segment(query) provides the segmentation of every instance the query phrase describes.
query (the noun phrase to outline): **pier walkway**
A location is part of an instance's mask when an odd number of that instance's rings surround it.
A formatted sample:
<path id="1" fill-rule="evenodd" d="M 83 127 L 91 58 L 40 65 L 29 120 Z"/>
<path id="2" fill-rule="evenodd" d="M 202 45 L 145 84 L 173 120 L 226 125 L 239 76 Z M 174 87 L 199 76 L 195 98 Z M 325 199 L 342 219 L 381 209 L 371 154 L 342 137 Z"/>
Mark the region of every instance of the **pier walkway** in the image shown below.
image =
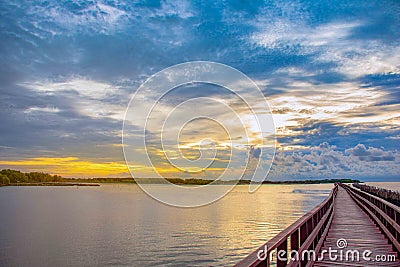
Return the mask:
<path id="1" fill-rule="evenodd" d="M 326 200 L 304 216 L 234 266 L 240 267 L 271 266 L 316 266 L 320 267 L 341 266 L 400 266 L 399 254 L 400 248 L 400 208 L 382 199 L 345 184 L 336 184 Z"/>

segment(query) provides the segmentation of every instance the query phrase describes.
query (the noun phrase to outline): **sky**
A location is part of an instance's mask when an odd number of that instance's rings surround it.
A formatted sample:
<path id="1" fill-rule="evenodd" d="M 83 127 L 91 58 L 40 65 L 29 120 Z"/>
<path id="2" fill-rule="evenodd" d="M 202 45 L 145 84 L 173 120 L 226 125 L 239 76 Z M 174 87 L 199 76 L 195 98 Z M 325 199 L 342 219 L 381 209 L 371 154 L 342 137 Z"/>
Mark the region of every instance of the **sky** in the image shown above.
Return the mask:
<path id="1" fill-rule="evenodd" d="M 121 145 L 122 126 L 127 105 L 139 86 L 155 73 L 176 64 L 192 61 L 214 61 L 231 66 L 244 73 L 258 85 L 269 104 L 276 127 L 276 152 L 268 178 L 274 180 L 336 178 L 359 178 L 363 180 L 399 180 L 400 154 L 399 138 L 400 110 L 400 2 L 396 1 L 200 1 L 123 1 L 0 1 L 0 8 L 0 96 L 0 167 L 29 171 L 42 171 L 69 177 L 125 177 L 129 175 Z M 187 139 L 183 138 L 183 153 L 195 158 L 202 138 L 214 137 L 221 156 L 206 174 L 211 176 L 226 167 L 226 139 L 217 125 L 204 121 L 187 128 Z M 158 107 L 160 113 L 191 97 L 210 97 L 227 100 L 229 104 L 238 104 L 236 99 L 217 85 L 187 85 L 171 93 Z M 146 168 L 140 158 L 145 156 L 144 151 L 137 151 L 137 162 L 130 162 L 138 176 L 146 176 Z M 175 169 L 161 164 L 160 151 L 150 150 L 150 154 L 159 164 L 160 171 L 179 177 Z M 211 103 L 206 110 L 225 122 L 232 118 Z M 257 141 L 252 148 L 235 147 L 243 154 L 258 157 Z M 162 117 L 154 115 L 156 126 Z"/>

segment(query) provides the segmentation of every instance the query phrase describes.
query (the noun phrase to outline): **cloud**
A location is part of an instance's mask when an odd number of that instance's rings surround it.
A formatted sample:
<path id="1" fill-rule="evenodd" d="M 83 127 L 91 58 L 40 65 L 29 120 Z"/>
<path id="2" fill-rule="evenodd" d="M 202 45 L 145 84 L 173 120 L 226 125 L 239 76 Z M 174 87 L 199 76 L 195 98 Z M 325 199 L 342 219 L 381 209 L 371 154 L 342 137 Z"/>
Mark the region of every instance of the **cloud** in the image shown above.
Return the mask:
<path id="1" fill-rule="evenodd" d="M 315 49 L 332 44 L 337 44 L 337 41 L 348 37 L 353 29 L 361 25 L 361 22 L 353 22 L 349 23 L 341 22 L 335 22 L 319 25 L 316 27 L 311 27 L 302 23 L 297 24 L 289 20 L 281 19 L 270 21 L 264 21 L 262 19 L 258 23 L 260 31 L 252 34 L 250 40 L 255 44 L 270 49 L 281 48 L 285 46 L 300 46 L 301 51 L 306 53 L 308 52 L 312 53 Z"/>
<path id="2" fill-rule="evenodd" d="M 110 33 L 118 26 L 120 21 L 128 15 L 126 11 L 117 7 L 99 2 L 87 3 L 76 3 L 74 8 L 71 8 L 67 5 L 63 5 L 60 3 L 55 3 L 45 6 L 33 5 L 28 8 L 27 13 L 30 17 L 35 19 L 33 23 L 37 30 L 36 32 L 49 32 L 53 35 L 60 34 L 70 34 L 77 29 L 84 29 L 101 33 Z M 53 23 L 54 27 L 47 27 Z M 45 24 L 40 22 L 44 21 L 48 22 Z"/>
<path id="3" fill-rule="evenodd" d="M 251 34 L 249 40 L 250 44 L 262 47 L 271 50 L 278 50 L 285 53 L 307 55 L 311 57 L 314 65 L 330 63 L 330 71 L 335 71 L 344 75 L 350 78 L 362 77 L 369 74 L 388 73 L 400 73 L 400 46 L 393 44 L 387 44 L 379 40 L 366 41 L 365 39 L 360 39 L 354 38 L 354 32 L 359 28 L 366 24 L 362 21 L 335 21 L 312 26 L 299 21 L 282 18 L 267 20 L 261 16 L 256 19 L 255 25 L 259 29 Z"/>
<path id="4" fill-rule="evenodd" d="M 384 177 L 389 178 L 398 176 L 399 151 L 386 151 L 382 149 L 371 147 L 367 149 L 363 143 L 343 151 L 339 150 L 336 146 L 333 146 L 326 142 L 316 146 L 306 149 L 288 152 L 282 151 L 278 151 L 275 157 L 275 160 L 269 176 L 272 179 L 287 179 L 287 177 L 301 178 L 308 177 L 312 178 L 317 177 L 325 177 L 338 178 L 342 177 L 361 178 L 377 178 Z"/>
<path id="5" fill-rule="evenodd" d="M 28 108 L 23 112 L 28 114 L 31 113 L 41 112 L 50 113 L 56 113 L 60 112 L 59 108 L 55 107 L 41 107 L 33 106 Z"/>
<path id="6" fill-rule="evenodd" d="M 185 19 L 190 18 L 194 16 L 194 10 L 190 7 L 190 3 L 187 1 L 181 0 L 177 0 L 179 1 L 161 1 L 161 8 L 156 10 L 153 15 L 153 17 L 178 17 L 182 19 Z"/>
<path id="7" fill-rule="evenodd" d="M 387 152 L 381 149 L 372 147 L 366 148 L 367 147 L 363 144 L 358 144 L 358 145 L 353 148 L 352 148 L 345 150 L 345 152 L 351 155 L 359 158 L 360 160 L 365 161 L 394 161 L 395 159 L 393 152 Z"/>
<path id="8" fill-rule="evenodd" d="M 27 88 L 40 95 L 52 95 L 63 96 L 75 111 L 83 115 L 95 118 L 110 118 L 116 120 L 122 121 L 125 110 L 125 108 L 118 103 L 113 103 L 114 97 L 119 97 L 124 92 L 119 85 L 113 85 L 109 83 L 92 80 L 87 79 L 83 77 L 73 77 L 62 81 L 34 81 L 22 83 L 18 85 Z M 55 106 L 52 111 L 59 110 Z M 32 111 L 32 107 L 27 110 Z M 41 111 L 46 111 L 42 107 Z"/>
<path id="9" fill-rule="evenodd" d="M 346 125 L 359 123 L 380 122 L 394 119 L 400 115 L 397 105 L 387 106 L 385 109 L 375 106 L 386 97 L 386 93 L 373 87 L 367 87 L 358 82 L 342 82 L 334 84 L 316 84 L 309 82 L 299 82 L 295 81 L 288 81 L 281 93 L 273 95 L 268 98 L 270 104 L 273 108 L 273 112 L 276 125 L 278 129 L 283 131 L 290 126 L 298 126 L 305 121 L 310 121 L 314 120 L 323 121 L 331 121 L 340 124 Z"/>
<path id="10" fill-rule="evenodd" d="M 83 97 L 87 97 L 93 99 L 103 99 L 108 96 L 115 94 L 118 90 L 118 86 L 114 86 L 108 83 L 97 81 L 87 79 L 83 77 L 72 77 L 71 79 L 67 79 L 61 82 L 53 81 L 38 81 L 26 82 L 19 84 L 19 85 L 35 91 L 40 92 L 47 94 L 53 94 L 61 92 L 76 92 L 79 96 Z"/>
<path id="11" fill-rule="evenodd" d="M 265 93 L 271 107 L 277 132 L 278 148 L 288 150 L 300 149 L 327 141 L 344 149 L 356 145 L 362 140 L 366 145 L 378 147 L 384 146 L 385 148 L 396 146 L 395 141 L 389 137 L 400 133 L 397 126 L 400 122 L 400 99 L 393 94 L 398 83 L 397 75 L 382 75 L 369 77 L 360 81 L 356 80 L 349 81 L 325 82 L 315 80 L 313 74 L 300 75 L 307 70 L 297 68 L 294 74 L 288 69 L 282 68 L 275 72 L 276 76 L 257 82 Z M 277 92 L 268 95 L 270 87 Z"/>

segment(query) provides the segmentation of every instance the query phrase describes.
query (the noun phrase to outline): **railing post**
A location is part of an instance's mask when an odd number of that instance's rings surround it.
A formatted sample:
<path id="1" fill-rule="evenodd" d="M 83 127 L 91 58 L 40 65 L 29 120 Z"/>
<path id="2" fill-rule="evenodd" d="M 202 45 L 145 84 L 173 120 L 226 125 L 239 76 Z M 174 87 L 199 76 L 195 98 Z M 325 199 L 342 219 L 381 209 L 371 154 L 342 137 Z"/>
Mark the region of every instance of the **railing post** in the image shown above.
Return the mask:
<path id="1" fill-rule="evenodd" d="M 311 217 L 307 220 L 306 224 L 307 228 L 306 226 L 307 230 L 307 235 L 310 235 L 313 231 L 313 223 L 312 221 L 313 217 Z"/>
<path id="2" fill-rule="evenodd" d="M 306 224 L 302 224 L 304 225 L 301 225 L 300 230 L 300 246 L 302 245 L 307 238 L 307 233 Z"/>
<path id="3" fill-rule="evenodd" d="M 399 226 L 400 224 L 400 212 L 399 214 L 396 210 L 395 212 L 395 219 L 394 219 Z M 400 233 L 397 233 L 396 238 L 399 243 L 400 241 Z M 399 255 L 400 257 L 400 252 L 398 253 Z"/>
<path id="4" fill-rule="evenodd" d="M 287 266 L 287 259 L 288 255 L 287 250 L 287 239 L 281 243 L 277 248 L 276 259 L 277 257 L 277 267 L 283 267 Z M 285 252 L 283 256 L 282 254 L 281 256 L 280 251 L 284 251 Z M 286 258 L 286 262 L 285 260 L 280 260 L 280 258 Z"/>
<path id="5" fill-rule="evenodd" d="M 298 251 L 300 247 L 299 242 L 299 229 L 297 229 L 297 230 L 293 232 L 290 236 L 290 250 L 293 251 Z"/>

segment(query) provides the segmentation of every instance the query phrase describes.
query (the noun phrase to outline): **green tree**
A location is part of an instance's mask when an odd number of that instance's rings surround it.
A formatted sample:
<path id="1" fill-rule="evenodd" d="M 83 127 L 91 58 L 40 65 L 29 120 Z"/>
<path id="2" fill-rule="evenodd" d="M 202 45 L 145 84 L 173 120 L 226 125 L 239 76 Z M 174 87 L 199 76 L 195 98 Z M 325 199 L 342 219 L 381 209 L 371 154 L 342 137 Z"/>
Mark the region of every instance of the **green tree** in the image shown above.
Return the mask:
<path id="1" fill-rule="evenodd" d="M 0 174 L 4 175 L 8 177 L 11 183 L 33 182 L 59 182 L 64 181 L 62 177 L 58 175 L 52 175 L 47 173 L 41 172 L 37 172 L 23 173 L 19 171 L 15 170 L 8 169 L 4 169 L 0 171 Z"/>
<path id="2" fill-rule="evenodd" d="M 2 174 L 0 174 L 0 184 L 4 185 L 8 185 L 10 184 L 10 180 L 6 175 Z"/>
<path id="3" fill-rule="evenodd" d="M 11 183 L 26 182 L 28 181 L 28 176 L 23 173 L 19 171 L 9 169 L 5 169 L 1 171 L 0 174 L 6 175 L 9 179 Z"/>

